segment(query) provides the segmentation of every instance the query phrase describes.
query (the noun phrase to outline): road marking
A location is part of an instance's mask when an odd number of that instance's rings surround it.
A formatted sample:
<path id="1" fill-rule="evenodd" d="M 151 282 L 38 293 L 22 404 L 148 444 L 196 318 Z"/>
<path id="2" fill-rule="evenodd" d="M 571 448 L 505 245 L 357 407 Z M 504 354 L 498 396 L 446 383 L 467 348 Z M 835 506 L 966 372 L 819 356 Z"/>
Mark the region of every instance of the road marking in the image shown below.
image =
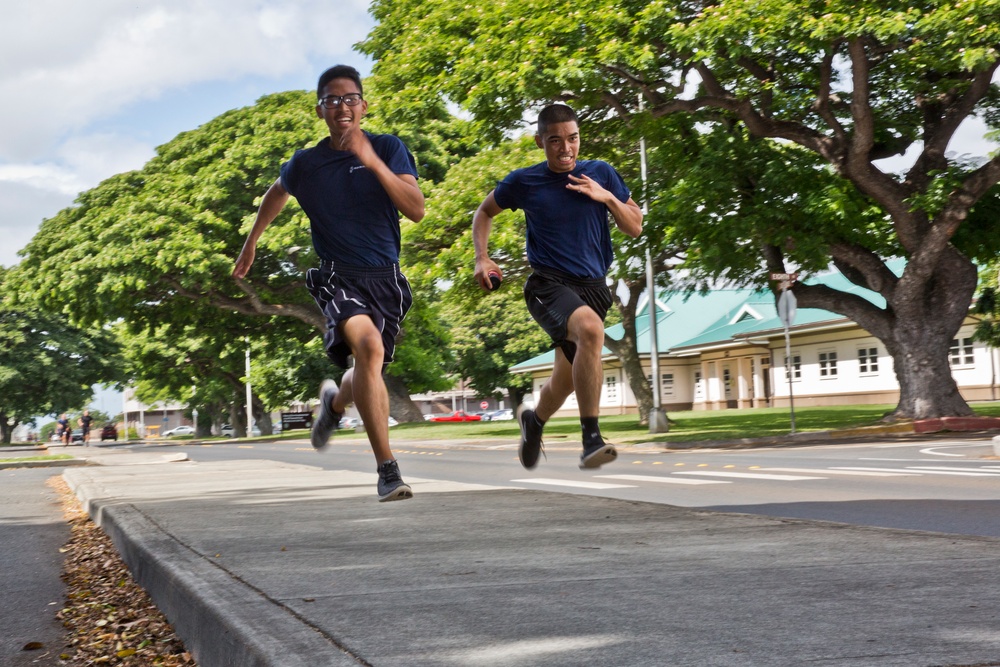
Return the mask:
<path id="1" fill-rule="evenodd" d="M 527 483 L 549 485 L 579 488 L 596 489 L 633 488 L 635 487 L 631 485 L 610 484 L 591 482 L 543 478 L 534 478 L 530 479 L 515 479 L 510 481 L 514 483 Z"/>
<path id="2" fill-rule="evenodd" d="M 615 479 L 630 481 L 638 481 L 693 485 L 729 484 L 733 482 L 718 480 L 701 480 L 644 475 L 637 475 L 622 474 L 618 475 L 601 475 L 595 476 L 600 478 Z"/>
<path id="3" fill-rule="evenodd" d="M 909 466 L 910 469 L 918 470 L 939 471 L 950 471 L 971 472 L 975 472 L 975 469 L 970 470 L 970 468 L 964 467 L 933 466 Z M 1000 471 L 984 470 L 982 474 L 990 474 L 995 475 L 1000 474 Z"/>
<path id="4" fill-rule="evenodd" d="M 672 474 L 679 475 L 696 475 L 707 476 L 728 477 L 746 479 L 755 479 L 781 481 L 793 481 L 823 479 L 822 477 L 768 474 L 750 473 L 726 472 L 696 471 L 677 471 Z"/>
<path id="5" fill-rule="evenodd" d="M 773 468 L 761 468 L 761 470 L 779 472 L 786 472 L 812 474 L 825 474 L 846 475 L 869 476 L 914 476 L 910 473 L 884 472 L 860 471 L 856 471 L 829 469 L 786 468 L 777 467 Z"/>
<path id="6" fill-rule="evenodd" d="M 833 469 L 848 470 L 865 470 L 869 471 L 907 473 L 912 475 L 921 474 L 932 474 L 962 476 L 978 476 L 995 477 L 996 474 L 985 472 L 954 472 L 930 470 L 915 468 L 896 469 L 880 468 L 844 467 L 833 468 Z"/>

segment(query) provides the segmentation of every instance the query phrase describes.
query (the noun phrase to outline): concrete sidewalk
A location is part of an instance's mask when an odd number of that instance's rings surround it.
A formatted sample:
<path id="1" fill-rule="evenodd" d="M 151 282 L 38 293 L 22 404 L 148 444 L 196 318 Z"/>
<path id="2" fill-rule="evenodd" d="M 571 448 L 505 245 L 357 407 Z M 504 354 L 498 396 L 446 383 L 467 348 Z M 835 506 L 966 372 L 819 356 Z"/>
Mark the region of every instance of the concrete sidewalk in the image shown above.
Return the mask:
<path id="1" fill-rule="evenodd" d="M 95 518 L 113 538 L 136 577 L 173 624 L 201 666 L 536 666 L 885 666 L 1000 665 L 1000 588 L 995 585 L 1000 559 L 997 540 L 693 511 L 668 506 L 408 478 L 417 498 L 383 505 L 374 498 L 375 475 L 263 461 L 184 463 L 71 468 L 63 474 Z"/>

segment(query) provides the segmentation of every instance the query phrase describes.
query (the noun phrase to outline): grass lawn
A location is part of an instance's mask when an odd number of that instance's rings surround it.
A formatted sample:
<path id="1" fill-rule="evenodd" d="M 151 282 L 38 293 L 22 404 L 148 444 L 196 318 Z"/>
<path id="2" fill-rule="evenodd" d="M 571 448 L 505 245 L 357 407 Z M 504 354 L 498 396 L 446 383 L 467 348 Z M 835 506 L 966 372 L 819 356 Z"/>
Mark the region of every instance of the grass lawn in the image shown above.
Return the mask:
<path id="1" fill-rule="evenodd" d="M 71 459 L 75 458 L 74 456 L 66 454 L 60 454 L 56 455 L 45 455 L 26 457 L 0 458 L 0 463 L 34 462 L 39 461 L 47 461 Z"/>
<path id="2" fill-rule="evenodd" d="M 790 411 L 786 408 L 764 408 L 758 409 L 669 412 L 670 432 L 663 434 L 650 434 L 647 427 L 639 427 L 637 415 L 601 416 L 601 430 L 610 441 L 619 443 L 638 442 L 678 442 L 708 440 L 725 440 L 786 435 L 790 433 Z M 501 439 L 517 440 L 519 431 L 516 421 L 497 422 L 433 423 L 400 424 L 390 430 L 390 441 L 439 438 L 452 440 Z M 877 425 L 883 416 L 894 409 L 894 404 L 795 408 L 796 432 L 817 432 Z M 579 419 L 571 417 L 553 419 L 546 425 L 545 438 L 550 441 L 559 439 L 578 440 L 580 431 Z M 972 409 L 980 416 L 1000 416 L 1000 402 L 971 404 Z M 354 435 L 353 431 L 337 432 L 336 437 Z"/>

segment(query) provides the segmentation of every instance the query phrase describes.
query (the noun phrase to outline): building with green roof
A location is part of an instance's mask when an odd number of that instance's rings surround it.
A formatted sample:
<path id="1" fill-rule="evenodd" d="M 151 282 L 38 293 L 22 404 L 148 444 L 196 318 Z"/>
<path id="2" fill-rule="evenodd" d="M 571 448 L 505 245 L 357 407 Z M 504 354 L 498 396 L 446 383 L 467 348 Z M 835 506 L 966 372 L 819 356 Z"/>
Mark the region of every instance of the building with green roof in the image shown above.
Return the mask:
<path id="1" fill-rule="evenodd" d="M 798 406 L 876 403 L 896 404 L 899 392 L 892 359 L 880 341 L 843 315 L 815 308 L 796 309 L 789 331 L 791 378 L 785 368 L 786 356 L 785 328 L 777 309 L 774 295 L 768 290 L 722 289 L 704 293 L 659 292 L 656 304 L 656 327 L 662 407 L 667 411 L 788 406 L 791 399 Z M 950 358 L 954 375 L 966 400 L 993 400 L 997 398 L 996 373 L 1000 366 L 996 351 L 972 340 L 975 319 L 969 317 L 953 340 Z M 637 412 L 636 402 L 619 359 L 607 348 L 603 349 L 604 383 L 601 398 L 601 414 L 626 414 Z M 531 374 L 534 397 L 551 374 L 555 354 L 553 350 L 513 366 L 512 372 Z M 648 301 L 639 308 L 636 320 L 638 353 L 650 382 L 650 318 Z M 858 294 L 882 307 L 885 303 L 881 295 L 849 283 L 840 273 L 827 273 L 807 280 Z M 558 415 L 575 415 L 578 407 L 572 395 Z M 623 335 L 622 324 L 606 328 L 606 335 L 618 341 Z"/>

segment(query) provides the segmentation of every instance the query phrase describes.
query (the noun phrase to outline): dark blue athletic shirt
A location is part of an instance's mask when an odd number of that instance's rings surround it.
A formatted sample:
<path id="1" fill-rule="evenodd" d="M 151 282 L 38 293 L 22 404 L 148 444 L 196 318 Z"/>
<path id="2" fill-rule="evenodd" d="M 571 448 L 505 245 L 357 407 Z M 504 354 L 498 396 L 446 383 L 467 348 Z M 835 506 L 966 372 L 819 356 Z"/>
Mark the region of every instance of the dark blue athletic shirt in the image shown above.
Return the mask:
<path id="1" fill-rule="evenodd" d="M 610 192 L 623 203 L 630 199 L 630 191 L 619 174 L 611 165 L 599 160 L 579 160 L 572 172 L 557 173 L 549 169 L 546 162 L 513 171 L 494 190 L 495 201 L 502 209 L 523 210 L 526 218 L 526 246 L 529 263 L 534 268 L 551 268 L 580 278 L 600 278 L 606 275 L 613 258 L 607 207 L 583 194 L 567 189 L 569 173 L 578 176 L 585 174 Z"/>
<path id="2" fill-rule="evenodd" d="M 283 187 L 295 197 L 310 220 L 313 244 L 320 259 L 355 266 L 386 266 L 398 263 L 400 247 L 400 231 L 399 212 L 374 174 L 369 171 L 353 153 L 331 149 L 327 137 L 314 146 L 295 152 L 292 158 L 281 166 L 280 175 Z M 394 173 L 417 175 L 415 160 L 401 140 L 395 135 L 366 133 L 376 153 Z"/>

